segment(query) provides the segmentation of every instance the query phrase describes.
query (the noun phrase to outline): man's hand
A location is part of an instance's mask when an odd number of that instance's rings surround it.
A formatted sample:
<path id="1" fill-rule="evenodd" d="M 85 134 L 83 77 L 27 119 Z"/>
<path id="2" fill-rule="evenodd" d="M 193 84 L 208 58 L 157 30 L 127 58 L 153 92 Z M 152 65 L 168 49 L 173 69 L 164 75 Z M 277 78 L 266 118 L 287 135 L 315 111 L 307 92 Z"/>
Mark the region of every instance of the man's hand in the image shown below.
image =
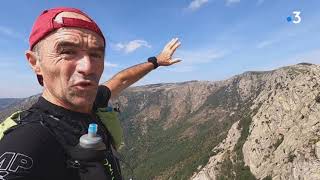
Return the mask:
<path id="1" fill-rule="evenodd" d="M 162 51 L 156 58 L 157 58 L 157 62 L 159 66 L 169 66 L 176 63 L 180 62 L 181 60 L 180 58 L 176 58 L 172 59 L 172 56 L 176 50 L 181 44 L 178 38 L 174 38 L 168 43 L 166 45 Z"/>
<path id="2" fill-rule="evenodd" d="M 109 88 L 111 92 L 111 97 L 112 99 L 118 96 L 119 93 L 123 90 L 143 77 L 148 73 L 154 69 L 154 68 L 153 64 L 149 63 L 143 63 L 128 68 L 118 73 L 114 76 L 108 81 L 103 84 Z M 177 63 L 181 61 L 179 58 L 176 58 L 172 59 L 172 55 L 173 55 L 175 51 L 180 45 L 181 44 L 178 38 L 174 38 L 166 45 L 162 51 L 156 58 L 157 58 L 157 62 L 159 66 L 169 66 L 173 64 Z"/>

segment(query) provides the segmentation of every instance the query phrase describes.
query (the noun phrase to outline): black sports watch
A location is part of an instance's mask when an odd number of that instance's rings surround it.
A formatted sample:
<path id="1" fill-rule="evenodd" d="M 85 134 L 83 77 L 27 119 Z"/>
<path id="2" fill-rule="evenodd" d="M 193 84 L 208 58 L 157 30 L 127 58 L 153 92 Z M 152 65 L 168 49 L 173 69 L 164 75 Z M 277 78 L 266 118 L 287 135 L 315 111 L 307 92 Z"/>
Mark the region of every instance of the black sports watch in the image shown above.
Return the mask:
<path id="1" fill-rule="evenodd" d="M 149 57 L 148 60 L 148 62 L 150 62 L 154 65 L 154 69 L 156 69 L 159 65 L 157 61 L 157 58 L 153 56 L 154 57 Z"/>

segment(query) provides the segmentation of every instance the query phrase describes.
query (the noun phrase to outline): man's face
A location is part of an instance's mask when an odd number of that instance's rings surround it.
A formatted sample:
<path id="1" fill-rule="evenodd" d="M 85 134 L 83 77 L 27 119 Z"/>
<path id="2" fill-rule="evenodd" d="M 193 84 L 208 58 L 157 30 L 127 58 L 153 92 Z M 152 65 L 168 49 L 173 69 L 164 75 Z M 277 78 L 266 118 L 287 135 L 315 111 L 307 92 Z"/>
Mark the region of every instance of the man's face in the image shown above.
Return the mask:
<path id="1" fill-rule="evenodd" d="M 42 41 L 39 55 L 40 61 L 40 67 L 43 78 L 44 86 L 44 91 L 48 91 L 51 96 L 62 103 L 72 107 L 72 109 L 82 109 L 93 103 L 96 96 L 98 84 L 104 68 L 104 42 L 102 37 L 91 31 L 85 29 L 75 28 L 61 28 L 49 35 Z"/>

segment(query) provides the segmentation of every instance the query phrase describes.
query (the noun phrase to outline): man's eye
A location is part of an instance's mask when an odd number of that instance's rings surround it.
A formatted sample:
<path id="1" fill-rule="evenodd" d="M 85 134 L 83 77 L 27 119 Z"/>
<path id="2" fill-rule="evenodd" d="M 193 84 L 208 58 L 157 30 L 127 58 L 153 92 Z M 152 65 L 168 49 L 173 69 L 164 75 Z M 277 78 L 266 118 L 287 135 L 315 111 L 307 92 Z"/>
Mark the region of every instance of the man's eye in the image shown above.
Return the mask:
<path id="1" fill-rule="evenodd" d="M 94 58 L 103 58 L 103 55 L 99 53 L 90 53 L 90 56 Z"/>
<path id="2" fill-rule="evenodd" d="M 61 54 L 69 55 L 73 55 L 77 53 L 73 50 L 63 50 L 62 49 Z"/>

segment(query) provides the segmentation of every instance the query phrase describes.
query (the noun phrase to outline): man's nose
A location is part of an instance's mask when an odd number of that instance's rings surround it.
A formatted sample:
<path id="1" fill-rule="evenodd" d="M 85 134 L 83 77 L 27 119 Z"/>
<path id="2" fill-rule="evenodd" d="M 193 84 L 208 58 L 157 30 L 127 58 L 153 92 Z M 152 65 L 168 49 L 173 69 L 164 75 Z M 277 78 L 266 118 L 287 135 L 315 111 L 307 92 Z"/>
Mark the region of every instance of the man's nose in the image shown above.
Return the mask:
<path id="1" fill-rule="evenodd" d="M 84 76 L 92 74 L 94 72 L 94 68 L 92 60 L 91 60 L 89 55 L 85 54 L 78 60 L 77 69 L 77 71 L 81 74 L 86 75 Z"/>

